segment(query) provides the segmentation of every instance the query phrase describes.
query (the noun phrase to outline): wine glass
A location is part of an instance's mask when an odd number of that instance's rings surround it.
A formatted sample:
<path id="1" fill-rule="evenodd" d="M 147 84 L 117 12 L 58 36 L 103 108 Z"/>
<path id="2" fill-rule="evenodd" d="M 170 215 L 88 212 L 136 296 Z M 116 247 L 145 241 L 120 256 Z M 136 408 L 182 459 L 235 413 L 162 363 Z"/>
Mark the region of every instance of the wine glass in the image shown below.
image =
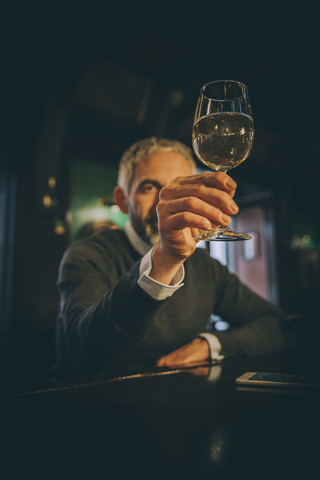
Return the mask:
<path id="1" fill-rule="evenodd" d="M 213 170 L 226 172 L 242 163 L 249 155 L 253 146 L 254 132 L 252 113 L 247 86 L 237 81 L 229 80 L 221 80 L 208 83 L 201 88 L 196 108 L 192 132 L 192 143 L 194 152 L 201 162 Z M 195 238 L 202 240 L 243 240 L 252 239 L 250 235 L 234 232 L 228 227 L 219 226 L 216 230 L 197 234 Z"/>

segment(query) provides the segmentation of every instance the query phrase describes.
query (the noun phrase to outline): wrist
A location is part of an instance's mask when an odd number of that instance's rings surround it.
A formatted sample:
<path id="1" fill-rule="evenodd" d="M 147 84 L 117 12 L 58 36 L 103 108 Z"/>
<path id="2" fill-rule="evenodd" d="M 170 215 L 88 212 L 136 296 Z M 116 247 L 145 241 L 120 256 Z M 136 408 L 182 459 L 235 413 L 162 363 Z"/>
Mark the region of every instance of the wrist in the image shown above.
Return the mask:
<path id="1" fill-rule="evenodd" d="M 185 260 L 180 258 L 175 255 L 171 255 L 163 251 L 160 244 L 157 244 L 153 249 L 151 259 L 152 264 L 149 276 L 155 280 L 164 284 L 169 285 L 174 277 L 182 266 Z"/>

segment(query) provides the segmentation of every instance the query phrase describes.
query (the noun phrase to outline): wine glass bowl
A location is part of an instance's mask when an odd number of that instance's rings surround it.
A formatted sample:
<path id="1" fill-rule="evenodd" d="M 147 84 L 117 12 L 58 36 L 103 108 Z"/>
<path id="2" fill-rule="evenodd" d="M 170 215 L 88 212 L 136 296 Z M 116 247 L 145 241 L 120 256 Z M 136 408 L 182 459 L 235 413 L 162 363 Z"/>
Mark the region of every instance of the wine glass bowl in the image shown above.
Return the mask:
<path id="1" fill-rule="evenodd" d="M 254 136 L 254 128 L 250 101 L 247 87 L 242 83 L 231 80 L 222 80 L 208 83 L 201 88 L 196 108 L 192 132 L 192 146 L 197 157 L 203 164 L 216 171 L 226 172 L 242 163 L 249 155 L 252 149 Z M 248 234 L 234 232 L 228 227 L 219 226 L 216 230 L 201 233 L 196 236 L 197 239 L 206 240 L 244 240 L 252 238 Z"/>

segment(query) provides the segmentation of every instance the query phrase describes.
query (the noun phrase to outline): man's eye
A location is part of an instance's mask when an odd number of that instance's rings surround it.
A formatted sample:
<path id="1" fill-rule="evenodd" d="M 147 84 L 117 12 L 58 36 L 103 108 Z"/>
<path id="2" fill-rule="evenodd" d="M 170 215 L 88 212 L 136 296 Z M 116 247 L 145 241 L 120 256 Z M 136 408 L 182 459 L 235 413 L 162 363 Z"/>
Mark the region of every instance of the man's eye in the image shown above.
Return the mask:
<path id="1" fill-rule="evenodd" d="M 144 193 L 150 193 L 156 189 L 155 185 L 151 184 L 144 184 L 141 188 L 141 192 Z"/>

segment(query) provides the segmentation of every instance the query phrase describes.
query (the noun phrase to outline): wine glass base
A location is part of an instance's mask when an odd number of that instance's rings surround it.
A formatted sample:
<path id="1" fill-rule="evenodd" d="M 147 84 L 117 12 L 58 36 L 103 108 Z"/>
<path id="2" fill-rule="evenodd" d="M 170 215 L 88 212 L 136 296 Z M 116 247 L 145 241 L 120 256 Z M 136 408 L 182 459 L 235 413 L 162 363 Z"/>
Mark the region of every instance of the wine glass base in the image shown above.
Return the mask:
<path id="1" fill-rule="evenodd" d="M 198 240 L 213 241 L 237 241 L 248 240 L 252 239 L 252 236 L 244 233 L 233 232 L 230 228 L 226 227 L 221 227 L 214 231 L 204 232 L 197 235 L 194 237 Z"/>

